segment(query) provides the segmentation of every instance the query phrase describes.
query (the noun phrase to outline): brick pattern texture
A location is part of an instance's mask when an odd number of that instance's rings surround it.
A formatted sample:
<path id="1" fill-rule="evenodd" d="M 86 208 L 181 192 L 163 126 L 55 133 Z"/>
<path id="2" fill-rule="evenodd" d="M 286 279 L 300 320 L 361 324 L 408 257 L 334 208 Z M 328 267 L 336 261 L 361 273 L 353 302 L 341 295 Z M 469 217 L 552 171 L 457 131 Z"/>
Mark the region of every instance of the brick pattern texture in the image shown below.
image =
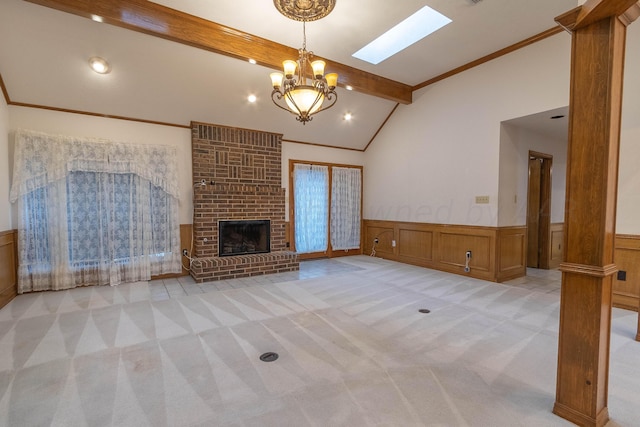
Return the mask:
<path id="1" fill-rule="evenodd" d="M 194 189 L 194 214 L 193 223 L 195 260 L 192 264 L 191 273 L 195 280 L 199 282 L 299 270 L 297 255 L 287 251 L 285 237 L 285 191 L 281 184 L 281 135 L 265 132 L 192 122 L 192 162 Z M 267 254 L 224 257 L 218 257 L 218 220 L 253 220 L 270 219 L 271 253 Z M 203 179 L 206 185 L 198 185 Z"/>

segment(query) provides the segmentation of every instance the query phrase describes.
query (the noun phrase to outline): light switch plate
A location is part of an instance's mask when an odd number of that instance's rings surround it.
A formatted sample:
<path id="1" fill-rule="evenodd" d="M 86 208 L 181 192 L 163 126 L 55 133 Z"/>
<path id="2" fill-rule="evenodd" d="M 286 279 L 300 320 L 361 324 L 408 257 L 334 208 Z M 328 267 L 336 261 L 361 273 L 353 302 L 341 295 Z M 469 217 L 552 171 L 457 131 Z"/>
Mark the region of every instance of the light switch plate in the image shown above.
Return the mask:
<path id="1" fill-rule="evenodd" d="M 490 197 L 488 196 L 476 196 L 475 200 L 476 204 L 486 204 L 490 203 Z"/>

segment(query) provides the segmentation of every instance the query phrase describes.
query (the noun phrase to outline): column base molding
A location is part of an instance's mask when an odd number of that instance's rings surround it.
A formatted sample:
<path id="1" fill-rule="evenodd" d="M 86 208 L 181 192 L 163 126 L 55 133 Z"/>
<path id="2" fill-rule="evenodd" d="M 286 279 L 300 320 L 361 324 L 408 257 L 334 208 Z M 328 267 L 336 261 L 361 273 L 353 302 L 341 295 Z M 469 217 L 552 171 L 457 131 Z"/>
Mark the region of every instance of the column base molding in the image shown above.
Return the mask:
<path id="1" fill-rule="evenodd" d="M 553 413 L 563 418 L 580 426 L 587 427 L 601 427 L 607 424 L 609 420 L 608 408 L 606 407 L 600 411 L 595 418 L 590 417 L 560 403 L 556 402 L 553 409 Z"/>

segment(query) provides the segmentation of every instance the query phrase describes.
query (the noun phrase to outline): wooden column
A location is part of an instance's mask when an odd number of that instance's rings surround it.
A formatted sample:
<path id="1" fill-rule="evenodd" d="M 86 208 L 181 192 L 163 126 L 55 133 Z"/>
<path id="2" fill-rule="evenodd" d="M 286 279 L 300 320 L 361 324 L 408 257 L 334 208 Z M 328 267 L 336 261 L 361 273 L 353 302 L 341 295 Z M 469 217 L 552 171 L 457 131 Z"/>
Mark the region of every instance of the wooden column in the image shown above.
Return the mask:
<path id="1" fill-rule="evenodd" d="M 556 401 L 552 412 L 579 425 L 588 426 L 604 426 L 609 418 L 607 404 L 612 292 L 613 275 L 618 270 L 613 261 L 614 247 L 620 124 L 626 29 L 631 20 L 619 17 L 635 4 L 637 0 L 589 0 L 583 5 L 555 19 L 573 34 L 572 53 L 567 184 L 565 219 L 565 260 L 561 265 L 562 279 Z"/>

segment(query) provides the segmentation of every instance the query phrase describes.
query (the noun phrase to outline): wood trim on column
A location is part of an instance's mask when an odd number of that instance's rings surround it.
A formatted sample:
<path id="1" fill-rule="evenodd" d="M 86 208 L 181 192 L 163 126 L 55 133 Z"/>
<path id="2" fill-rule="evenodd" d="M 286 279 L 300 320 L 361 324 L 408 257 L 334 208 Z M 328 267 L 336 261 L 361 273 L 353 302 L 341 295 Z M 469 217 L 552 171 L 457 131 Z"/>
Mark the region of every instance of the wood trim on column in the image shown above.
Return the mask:
<path id="1" fill-rule="evenodd" d="M 259 65 L 280 70 L 283 59 L 298 58 L 298 50 L 266 39 L 145 0 L 25 0 L 30 2 L 90 19 L 94 15 L 100 16 L 105 23 L 191 46 L 242 60 L 254 59 Z M 351 86 L 353 90 L 404 104 L 410 104 L 412 100 L 412 86 L 351 67 L 325 58 L 317 57 L 326 61 L 326 69 L 338 73 L 340 86 Z"/>

